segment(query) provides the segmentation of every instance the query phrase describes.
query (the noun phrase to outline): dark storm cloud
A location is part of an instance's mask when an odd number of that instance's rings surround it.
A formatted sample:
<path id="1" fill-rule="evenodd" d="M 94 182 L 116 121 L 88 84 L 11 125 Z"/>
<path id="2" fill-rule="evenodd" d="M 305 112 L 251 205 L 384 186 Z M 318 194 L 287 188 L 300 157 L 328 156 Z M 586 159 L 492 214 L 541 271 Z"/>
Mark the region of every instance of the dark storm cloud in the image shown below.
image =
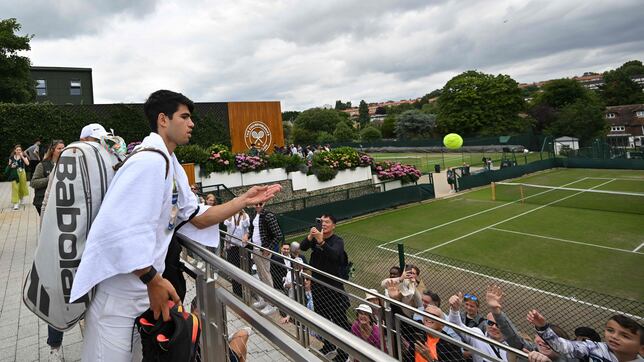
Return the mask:
<path id="1" fill-rule="evenodd" d="M 0 13 L 2 18 L 16 18 L 22 26 L 21 34 L 33 34 L 38 39 L 70 38 L 81 35 L 93 34 L 105 29 L 108 21 L 114 17 L 120 16 L 130 18 L 142 18 L 154 11 L 157 0 L 100 0 L 96 1 L 66 0 L 57 1 L 45 0 L 22 0 L 16 1 L 0 0 Z"/>
<path id="2" fill-rule="evenodd" d="M 453 25 L 448 31 L 439 33 L 430 29 L 425 42 L 420 38 L 406 49 L 407 55 L 403 57 L 395 49 L 378 57 L 380 61 L 374 62 L 375 52 L 360 53 L 351 63 L 353 70 L 367 70 L 397 75 L 403 80 L 445 71 L 461 71 L 469 69 L 481 69 L 519 62 L 530 61 L 561 52 L 579 51 L 581 56 L 590 50 L 621 44 L 631 44 L 633 53 L 642 52 L 640 40 L 644 30 L 644 22 L 640 21 L 644 10 L 644 1 L 602 2 L 556 2 L 532 1 L 523 5 L 499 9 L 490 8 L 488 13 L 478 18 L 468 16 L 466 9 L 460 12 L 452 9 L 434 15 L 440 18 L 444 27 L 447 18 Z M 458 15 L 466 17 L 471 22 L 458 24 Z M 433 18 L 429 16 L 426 23 L 433 24 Z M 449 6 L 460 2 L 452 2 Z"/>
<path id="3" fill-rule="evenodd" d="M 504 73 L 521 82 L 579 75 L 584 71 L 602 71 L 616 67 L 630 59 L 644 59 L 644 23 L 640 19 L 644 11 L 644 0 L 624 0 L 613 2 L 581 0 L 499 0 L 317 1 L 277 0 L 273 1 L 221 0 L 215 3 L 205 0 L 160 0 L 156 2 L 101 2 L 74 0 L 76 6 L 42 5 L 39 9 L 33 1 L 20 12 L 0 3 L 1 14 L 19 13 L 25 32 L 38 34 L 32 43 L 32 63 L 40 65 L 93 67 L 95 98 L 98 102 L 142 101 L 155 88 L 179 89 L 198 101 L 281 100 L 283 109 L 300 109 L 334 103 L 336 99 L 376 101 L 417 97 L 441 87 L 453 76 L 470 69 L 491 73 Z"/>

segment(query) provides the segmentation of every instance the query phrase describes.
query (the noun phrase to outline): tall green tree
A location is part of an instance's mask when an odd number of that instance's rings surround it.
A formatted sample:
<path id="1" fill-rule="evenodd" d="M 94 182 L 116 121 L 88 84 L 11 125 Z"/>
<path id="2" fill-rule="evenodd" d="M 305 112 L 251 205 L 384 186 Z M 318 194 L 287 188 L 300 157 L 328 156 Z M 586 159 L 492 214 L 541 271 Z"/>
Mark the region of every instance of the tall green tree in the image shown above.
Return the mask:
<path id="1" fill-rule="evenodd" d="M 605 104 L 609 106 L 631 104 L 644 103 L 644 94 L 642 91 L 643 86 L 632 80 L 632 76 L 639 76 L 644 75 L 644 66 L 641 61 L 635 60 L 625 63 L 617 69 L 603 73 L 604 82 L 599 91 Z"/>
<path id="2" fill-rule="evenodd" d="M 35 97 L 35 82 L 31 79 L 30 72 L 30 61 L 28 57 L 18 55 L 18 51 L 26 51 L 30 50 L 30 45 L 31 35 L 17 36 L 16 32 L 20 30 L 21 26 L 14 17 L 8 19 L 0 20 L 0 102 L 13 103 L 24 103 L 32 101 Z"/>
<path id="3" fill-rule="evenodd" d="M 359 112 L 359 117 L 358 117 L 361 129 L 365 127 L 369 124 L 370 119 L 369 112 L 368 104 L 363 100 L 361 100 L 359 106 L 358 110 Z"/>
<path id="4" fill-rule="evenodd" d="M 436 124 L 436 116 L 432 114 L 427 114 L 415 109 L 404 112 L 398 116 L 395 125 L 395 133 L 398 139 L 424 139 L 431 138 L 433 132 Z"/>
<path id="5" fill-rule="evenodd" d="M 343 120 L 338 111 L 331 109 L 314 108 L 301 112 L 295 120 L 293 128 L 291 132 L 291 136 L 294 142 L 300 144 L 312 144 L 317 142 L 318 137 L 321 132 L 324 132 L 329 135 L 332 135 L 335 130 L 337 123 Z"/>
<path id="6" fill-rule="evenodd" d="M 467 71 L 451 79 L 443 88 L 438 100 L 438 130 L 442 133 L 458 133 L 464 136 L 487 135 L 499 135 L 525 131 L 526 123 L 518 114 L 526 107 L 520 90 L 516 81 L 506 75 L 494 75 L 473 71 Z"/>

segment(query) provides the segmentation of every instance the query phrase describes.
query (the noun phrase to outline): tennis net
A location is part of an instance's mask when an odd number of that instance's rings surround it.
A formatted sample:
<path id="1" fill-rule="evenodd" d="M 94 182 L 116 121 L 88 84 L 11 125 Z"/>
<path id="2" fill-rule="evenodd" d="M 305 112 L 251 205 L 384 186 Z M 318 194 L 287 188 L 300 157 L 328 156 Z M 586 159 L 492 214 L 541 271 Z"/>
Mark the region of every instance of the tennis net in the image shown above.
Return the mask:
<path id="1" fill-rule="evenodd" d="M 497 201 L 502 201 L 561 207 L 566 207 L 582 209 L 587 209 L 644 215 L 644 193 L 636 192 L 603 190 L 594 188 L 586 189 L 550 186 L 522 183 L 514 183 L 498 182 L 492 184 L 492 200 Z"/>

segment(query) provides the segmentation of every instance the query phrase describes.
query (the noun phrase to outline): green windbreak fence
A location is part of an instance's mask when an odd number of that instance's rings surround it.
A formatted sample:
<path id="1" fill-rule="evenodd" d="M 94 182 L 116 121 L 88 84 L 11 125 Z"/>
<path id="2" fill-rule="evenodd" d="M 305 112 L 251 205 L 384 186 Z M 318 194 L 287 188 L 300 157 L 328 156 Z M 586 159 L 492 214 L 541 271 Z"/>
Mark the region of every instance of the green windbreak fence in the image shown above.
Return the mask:
<path id="1" fill-rule="evenodd" d="M 464 138 L 463 146 L 478 146 L 501 145 L 520 145 L 531 150 L 540 150 L 545 136 L 529 134 L 521 134 L 523 135 L 503 136 L 477 137 L 468 137 Z M 385 147 L 443 147 L 443 142 L 441 137 L 436 139 L 416 140 L 381 140 L 370 142 L 356 142 L 334 143 L 332 147 L 344 146 L 348 146 L 356 148 Z"/>
<path id="2" fill-rule="evenodd" d="M 644 170 L 644 160 L 640 159 L 626 159 L 622 158 L 610 159 L 601 159 L 571 157 L 567 158 L 556 158 L 557 167 L 576 168 L 585 168 L 608 169 L 627 169 Z"/>
<path id="3" fill-rule="evenodd" d="M 491 183 L 508 179 L 520 177 L 526 174 L 540 171 L 552 168 L 557 167 L 556 161 L 553 159 L 549 159 L 545 160 L 537 161 L 525 165 L 521 165 L 503 168 L 498 170 L 490 171 L 486 171 L 458 178 L 458 189 L 463 190 L 486 185 Z"/>
<path id="4" fill-rule="evenodd" d="M 347 200 L 343 200 L 310 207 L 299 210 L 281 213 L 277 216 L 280 225 L 284 234 L 289 234 L 306 230 L 313 226 L 316 218 L 325 213 L 332 213 L 338 220 L 347 219 L 397 206 L 434 198 L 435 197 L 433 185 L 429 184 L 422 184 L 420 185 L 408 186 L 388 191 L 370 194 Z"/>

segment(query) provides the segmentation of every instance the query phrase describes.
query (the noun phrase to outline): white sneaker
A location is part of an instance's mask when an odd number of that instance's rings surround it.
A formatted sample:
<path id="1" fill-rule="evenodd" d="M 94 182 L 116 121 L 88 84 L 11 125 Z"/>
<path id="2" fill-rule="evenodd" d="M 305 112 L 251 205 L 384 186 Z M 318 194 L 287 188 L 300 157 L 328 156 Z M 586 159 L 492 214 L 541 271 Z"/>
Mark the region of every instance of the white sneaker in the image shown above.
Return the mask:
<path id="1" fill-rule="evenodd" d="M 268 304 L 259 312 L 267 316 L 272 314 L 278 310 L 277 307 Z"/>
<path id="2" fill-rule="evenodd" d="M 13 206 L 13 210 L 18 210 L 19 208 L 19 204 L 14 204 Z"/>
<path id="3" fill-rule="evenodd" d="M 252 304 L 253 308 L 260 309 L 266 306 L 266 304 L 264 300 L 262 299 L 260 299 L 258 300 Z"/>
<path id="4" fill-rule="evenodd" d="M 48 359 L 49 362 L 60 362 L 64 361 L 63 355 L 60 347 L 58 348 L 52 348 L 50 351 Z"/>

